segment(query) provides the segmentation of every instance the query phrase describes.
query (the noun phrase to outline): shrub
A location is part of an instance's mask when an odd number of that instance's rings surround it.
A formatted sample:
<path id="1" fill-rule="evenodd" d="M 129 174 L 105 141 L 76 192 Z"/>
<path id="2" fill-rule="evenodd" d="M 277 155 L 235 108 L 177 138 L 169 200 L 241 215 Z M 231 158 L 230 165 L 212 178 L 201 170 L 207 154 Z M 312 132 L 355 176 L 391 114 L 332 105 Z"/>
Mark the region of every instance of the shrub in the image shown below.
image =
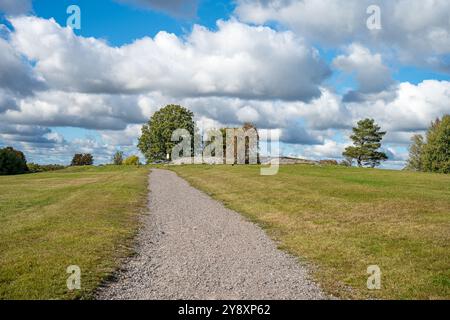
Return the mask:
<path id="1" fill-rule="evenodd" d="M 75 154 L 72 160 L 71 165 L 72 166 L 86 166 L 93 165 L 94 160 L 92 155 L 90 154 Z"/>
<path id="2" fill-rule="evenodd" d="M 140 161 L 138 156 L 134 155 L 133 155 L 129 157 L 124 160 L 123 164 L 126 165 L 140 165 Z"/>
<path id="3" fill-rule="evenodd" d="M 28 168 L 26 163 L 26 159 L 23 153 L 17 150 L 15 150 L 11 147 L 7 147 L 0 150 L 0 175 L 7 175 L 22 174 L 28 172 Z"/>
<path id="4" fill-rule="evenodd" d="M 33 163 L 30 163 L 26 166 L 28 166 L 29 172 L 34 173 L 44 172 L 60 170 L 65 169 L 66 167 L 62 165 L 53 164 L 47 165 L 41 165 Z"/>

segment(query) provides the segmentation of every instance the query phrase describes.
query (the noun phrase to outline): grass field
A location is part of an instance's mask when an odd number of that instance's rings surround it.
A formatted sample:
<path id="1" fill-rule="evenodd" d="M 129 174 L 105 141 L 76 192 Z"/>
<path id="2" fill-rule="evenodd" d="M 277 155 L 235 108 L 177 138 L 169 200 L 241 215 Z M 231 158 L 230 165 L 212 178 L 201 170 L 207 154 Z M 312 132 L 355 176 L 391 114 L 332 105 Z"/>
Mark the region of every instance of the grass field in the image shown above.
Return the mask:
<path id="1" fill-rule="evenodd" d="M 442 175 L 353 168 L 296 165 L 281 167 L 279 175 L 273 176 L 260 176 L 258 166 L 179 166 L 171 168 L 194 185 L 263 226 L 272 237 L 279 241 L 280 247 L 313 264 L 314 276 L 326 291 L 343 298 L 450 299 L 450 176 Z M 382 272 L 382 290 L 371 291 L 367 290 L 368 265 L 378 265 Z"/>
<path id="2" fill-rule="evenodd" d="M 13 176 L 0 176 L 0 299 L 61 299 L 90 298 L 93 289 L 117 267 L 120 259 L 130 253 L 129 247 L 138 227 L 138 216 L 147 199 L 147 168 L 109 166 L 96 168 L 73 168 L 55 172 Z M 81 269 L 81 291 L 69 292 L 66 285 L 67 274 L 65 269 L 70 265 L 78 265 Z"/>

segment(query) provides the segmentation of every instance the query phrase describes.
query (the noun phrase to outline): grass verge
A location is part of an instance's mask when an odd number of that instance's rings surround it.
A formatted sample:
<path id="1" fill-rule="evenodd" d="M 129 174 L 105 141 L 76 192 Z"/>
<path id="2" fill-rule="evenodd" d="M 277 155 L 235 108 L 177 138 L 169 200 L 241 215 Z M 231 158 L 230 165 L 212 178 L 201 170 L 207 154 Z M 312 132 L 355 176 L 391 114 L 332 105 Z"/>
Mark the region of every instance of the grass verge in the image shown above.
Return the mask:
<path id="1" fill-rule="evenodd" d="M 134 236 L 138 227 L 138 217 L 146 203 L 147 191 L 148 168 L 106 166 L 102 167 L 71 168 L 60 171 L 16 176 L 0 176 L 0 299 L 88 299 L 92 297 L 93 290 L 117 268 L 122 258 L 130 254 Z M 81 269 L 81 289 L 71 292 L 67 289 L 66 280 L 70 275 L 65 272 L 69 265 L 78 265 Z"/>
<path id="2" fill-rule="evenodd" d="M 229 207 L 240 212 L 266 229 L 269 235 L 279 242 L 280 247 L 315 265 L 314 276 L 328 292 L 343 298 L 434 299 L 450 299 L 450 176 L 445 175 L 337 167 L 323 167 L 299 165 L 281 166 L 278 176 L 260 176 L 258 166 L 178 166 L 170 167 L 194 186 L 203 190 Z M 378 265 L 382 272 L 382 289 L 373 291 L 367 289 L 368 265 Z"/>

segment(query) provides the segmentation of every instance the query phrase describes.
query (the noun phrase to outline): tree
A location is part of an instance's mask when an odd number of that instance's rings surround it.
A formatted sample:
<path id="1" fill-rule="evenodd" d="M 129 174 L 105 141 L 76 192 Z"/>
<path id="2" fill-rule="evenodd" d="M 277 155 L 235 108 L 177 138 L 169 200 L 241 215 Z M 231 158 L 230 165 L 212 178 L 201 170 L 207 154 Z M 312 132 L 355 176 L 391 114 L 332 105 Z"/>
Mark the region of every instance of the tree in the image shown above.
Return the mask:
<path id="1" fill-rule="evenodd" d="M 114 155 L 112 161 L 114 165 L 122 165 L 123 161 L 123 155 L 124 155 L 122 151 L 117 151 Z"/>
<path id="2" fill-rule="evenodd" d="M 425 143 L 424 144 L 424 139 L 422 135 L 414 135 L 411 139 L 412 143 L 409 149 L 409 159 L 407 163 L 406 169 L 409 170 L 418 171 L 422 171 L 423 169 L 423 151 Z"/>
<path id="3" fill-rule="evenodd" d="M 432 123 L 426 135 L 426 143 L 423 147 L 422 155 L 423 165 L 423 170 L 426 171 L 431 172 L 450 173 L 450 115 L 444 115 L 442 120 L 438 119 Z"/>
<path id="4" fill-rule="evenodd" d="M 0 175 L 9 175 L 22 174 L 28 172 L 28 169 L 26 159 L 24 155 L 21 151 L 16 150 L 11 147 L 7 147 L 0 150 Z"/>
<path id="5" fill-rule="evenodd" d="M 238 152 L 243 150 L 238 150 L 238 143 L 237 130 L 241 129 L 246 133 L 250 130 L 255 130 L 256 136 L 256 143 L 251 145 L 250 146 L 250 141 L 249 136 L 245 137 L 244 149 L 245 155 L 245 164 L 250 164 L 250 154 L 256 154 L 256 158 L 257 164 L 260 164 L 260 152 L 259 154 L 260 138 L 259 133 L 257 127 L 253 124 L 249 122 L 245 122 L 241 128 L 224 128 L 220 129 L 222 134 L 223 142 L 223 149 L 224 163 L 226 163 L 227 151 L 227 133 L 233 132 L 234 135 L 232 143 L 233 143 L 233 146 L 228 146 L 234 148 L 234 164 L 238 164 Z"/>
<path id="6" fill-rule="evenodd" d="M 373 119 L 365 119 L 358 122 L 356 127 L 353 128 L 353 133 L 350 137 L 353 141 L 354 146 L 347 147 L 343 153 L 344 158 L 352 160 L 355 158 L 359 167 L 365 166 L 369 166 L 373 168 L 379 165 L 383 161 L 387 160 L 388 158 L 386 154 L 377 150 L 381 147 L 381 142 L 386 132 L 382 132 L 380 127 L 375 122 Z"/>
<path id="7" fill-rule="evenodd" d="M 138 156 L 134 155 L 133 155 L 129 157 L 124 160 L 123 164 L 126 165 L 136 165 L 134 166 L 140 165 L 140 161 Z"/>
<path id="8" fill-rule="evenodd" d="M 142 134 L 139 140 L 138 147 L 147 159 L 147 162 L 152 162 L 158 160 L 165 160 L 168 154 L 171 156 L 172 148 L 178 143 L 171 141 L 173 132 L 178 129 L 184 129 L 188 131 L 193 139 L 194 135 L 194 128 L 193 113 L 184 107 L 177 105 L 168 105 L 156 112 L 142 128 Z"/>
<path id="9" fill-rule="evenodd" d="M 75 154 L 72 160 L 71 165 L 72 166 L 88 166 L 93 164 L 94 160 L 93 161 L 93 156 L 90 154 Z"/>

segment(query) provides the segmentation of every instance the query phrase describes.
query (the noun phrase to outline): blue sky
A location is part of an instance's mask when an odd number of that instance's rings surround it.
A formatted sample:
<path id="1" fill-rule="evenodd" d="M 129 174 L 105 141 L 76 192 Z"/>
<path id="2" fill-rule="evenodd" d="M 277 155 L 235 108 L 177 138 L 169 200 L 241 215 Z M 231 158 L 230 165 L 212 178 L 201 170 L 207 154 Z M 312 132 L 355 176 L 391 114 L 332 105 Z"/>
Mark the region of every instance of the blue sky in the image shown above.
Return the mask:
<path id="1" fill-rule="evenodd" d="M 137 154 L 136 143 L 140 126 L 157 110 L 167 103 L 182 104 L 194 111 L 200 126 L 239 125 L 246 121 L 254 122 L 262 130 L 276 130 L 281 138 L 283 154 L 316 159 L 338 159 L 348 143 L 349 130 L 360 118 L 373 117 L 388 133 L 383 147 L 392 158 L 383 167 L 401 169 L 406 158 L 409 138 L 414 134 L 423 132 L 432 120 L 450 112 L 450 7 L 443 2 L 433 7 L 427 6 L 427 0 L 413 3 L 400 19 L 392 13 L 404 10 L 402 1 L 360 1 L 352 0 L 302 1 L 186 1 L 182 7 L 180 1 L 124 0 L 59 0 L 0 0 L 3 61 L 11 61 L 0 66 L 0 145 L 11 145 L 24 150 L 30 161 L 68 163 L 74 152 L 93 152 L 97 163 L 108 162 L 115 149 Z M 366 7 L 374 2 L 381 8 L 380 30 L 368 30 Z M 81 8 L 81 30 L 66 29 L 67 7 L 75 4 Z"/>

